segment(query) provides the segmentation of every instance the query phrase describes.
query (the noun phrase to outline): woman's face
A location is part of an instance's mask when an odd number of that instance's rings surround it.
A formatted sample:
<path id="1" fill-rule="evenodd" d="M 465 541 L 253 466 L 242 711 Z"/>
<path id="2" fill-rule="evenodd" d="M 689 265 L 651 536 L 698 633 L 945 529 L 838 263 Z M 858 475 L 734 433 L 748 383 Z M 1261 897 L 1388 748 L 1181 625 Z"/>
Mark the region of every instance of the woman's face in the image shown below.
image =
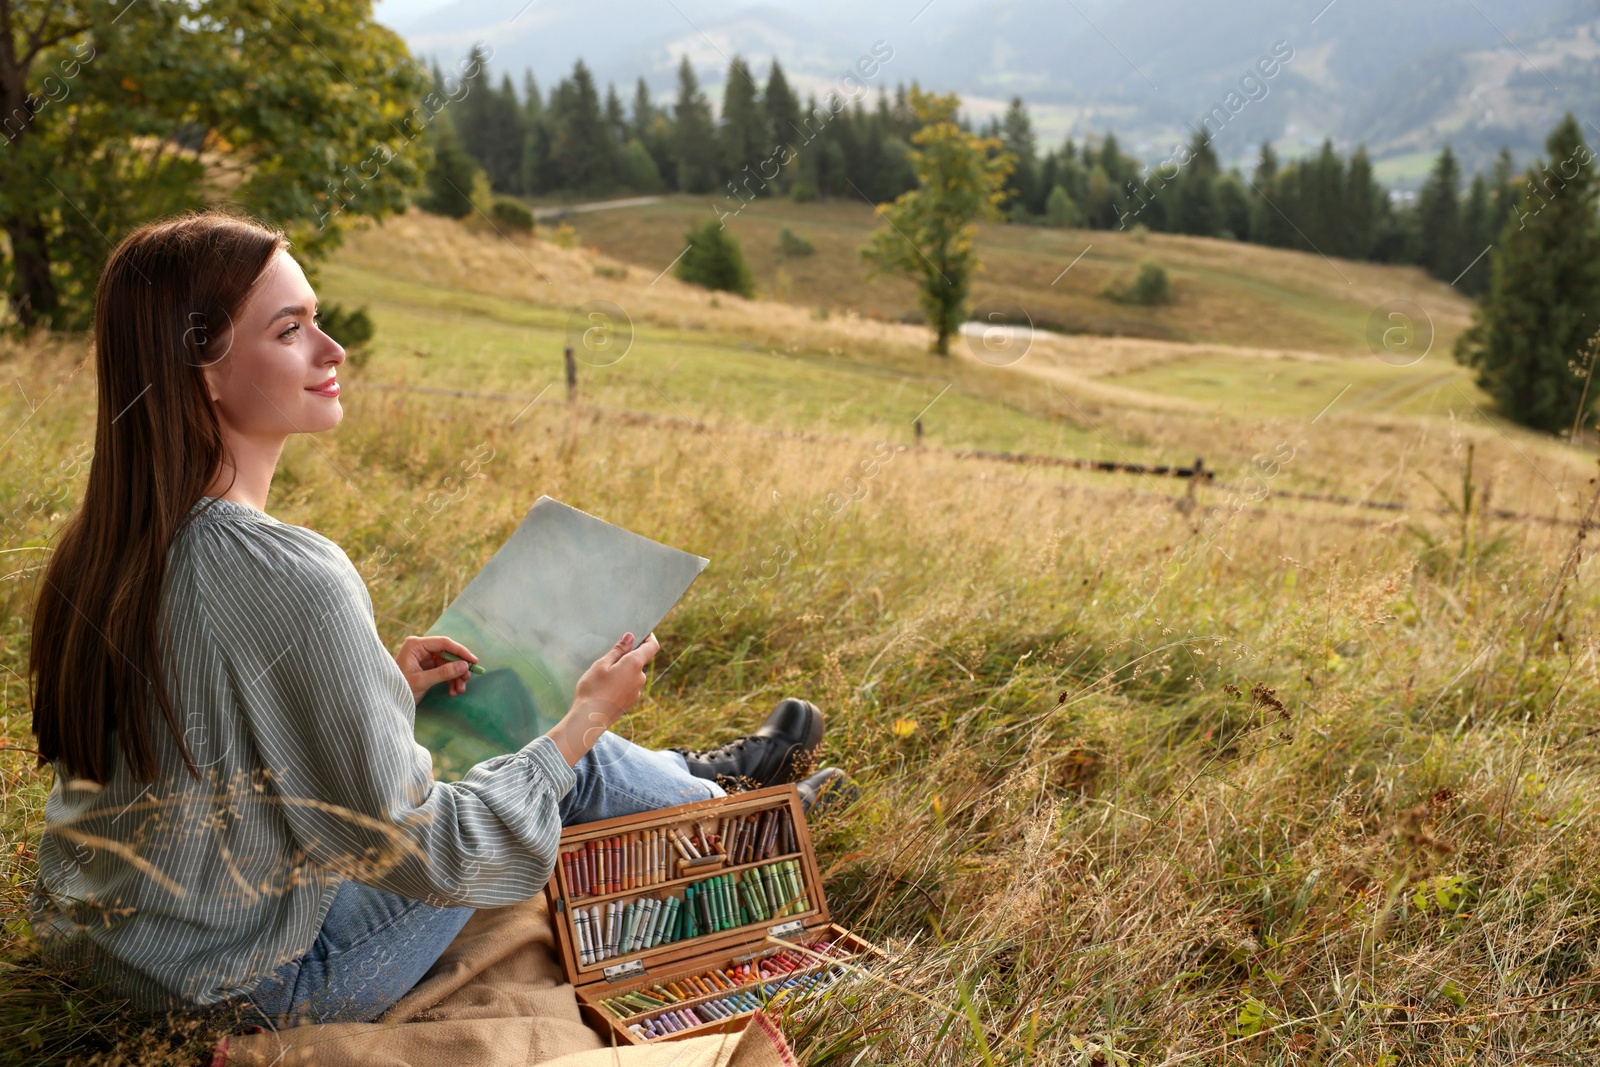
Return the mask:
<path id="1" fill-rule="evenodd" d="M 337 366 L 345 360 L 344 349 L 316 325 L 317 299 L 298 263 L 282 249 L 267 264 L 224 337 L 217 338 L 226 353 L 203 368 L 209 392 L 225 427 L 244 437 L 262 439 L 322 431 L 338 424 L 343 414 L 338 397 Z"/>

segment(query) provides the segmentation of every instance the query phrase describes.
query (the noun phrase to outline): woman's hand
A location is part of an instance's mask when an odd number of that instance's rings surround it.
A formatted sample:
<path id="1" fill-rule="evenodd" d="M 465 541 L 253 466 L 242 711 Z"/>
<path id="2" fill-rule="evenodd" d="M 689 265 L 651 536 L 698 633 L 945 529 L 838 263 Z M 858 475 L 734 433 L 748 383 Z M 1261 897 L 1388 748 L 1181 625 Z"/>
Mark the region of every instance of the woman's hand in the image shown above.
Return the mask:
<path id="1" fill-rule="evenodd" d="M 437 683 L 448 681 L 450 695 L 454 696 L 464 692 L 470 662 L 477 662 L 477 657 L 461 644 L 445 636 L 407 636 L 394 656 L 413 693 L 415 701 L 420 701 L 425 693 Z M 447 660 L 436 654 L 441 651 L 449 652 L 462 658 L 456 661 Z"/>
<path id="2" fill-rule="evenodd" d="M 558 725 L 548 733 L 570 766 L 575 765 L 599 739 L 637 700 L 644 685 L 644 667 L 660 648 L 652 632 L 638 648 L 633 648 L 634 637 L 630 631 L 589 667 L 576 683 L 573 705 Z"/>

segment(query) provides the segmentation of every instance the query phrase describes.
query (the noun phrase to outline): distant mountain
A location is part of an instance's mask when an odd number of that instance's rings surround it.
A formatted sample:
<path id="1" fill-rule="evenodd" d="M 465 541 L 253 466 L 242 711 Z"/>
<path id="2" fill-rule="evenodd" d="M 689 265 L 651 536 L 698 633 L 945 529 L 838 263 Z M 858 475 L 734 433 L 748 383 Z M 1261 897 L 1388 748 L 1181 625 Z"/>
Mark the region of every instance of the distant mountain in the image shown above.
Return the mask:
<path id="1" fill-rule="evenodd" d="M 1376 160 L 1413 161 L 1396 173 L 1414 176 L 1417 153 L 1432 154 L 1448 139 L 1469 168 L 1487 167 L 1503 143 L 1523 161 L 1541 150 L 1543 135 L 1565 110 L 1600 121 L 1600 0 L 1232 0 L 1204 4 L 1186 0 L 897 0 L 873 5 L 853 0 L 739 2 L 598 0 L 578 6 L 550 0 L 461 0 L 427 9 L 430 0 L 387 0 L 378 13 L 403 33 L 415 51 L 449 65 L 480 40 L 493 49 L 492 71 L 518 80 L 528 66 L 546 88 L 583 58 L 601 82 L 615 81 L 626 99 L 637 76 L 670 100 L 677 63 L 687 54 L 715 102 L 731 55 L 743 54 L 762 76 L 774 54 L 801 90 L 822 94 L 847 76 L 854 61 L 882 40 L 894 51 L 875 83 L 889 87 L 916 79 L 929 88 L 960 91 L 977 118 L 996 113 L 1014 93 L 1027 100 L 1045 142 L 1114 130 L 1129 148 L 1151 163 L 1164 157 L 1208 114 L 1228 114 L 1216 141 L 1223 160 L 1249 166 L 1266 138 L 1288 156 L 1313 149 L 1327 136 L 1346 150 L 1363 141 Z M 1249 99 L 1239 81 L 1278 43 L 1290 60 Z"/>

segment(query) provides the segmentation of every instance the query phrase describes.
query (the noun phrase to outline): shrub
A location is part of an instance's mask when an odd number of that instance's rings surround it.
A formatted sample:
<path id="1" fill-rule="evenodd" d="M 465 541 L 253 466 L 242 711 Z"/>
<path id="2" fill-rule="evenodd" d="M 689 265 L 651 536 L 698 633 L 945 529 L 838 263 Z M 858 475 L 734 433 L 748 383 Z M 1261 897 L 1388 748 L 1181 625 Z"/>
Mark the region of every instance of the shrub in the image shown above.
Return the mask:
<path id="1" fill-rule="evenodd" d="M 319 328 L 347 350 L 360 348 L 374 336 L 374 327 L 365 307 L 348 310 L 337 304 L 331 304 L 321 307 L 319 314 Z"/>
<path id="2" fill-rule="evenodd" d="M 495 198 L 489 216 L 498 228 L 531 235 L 535 228 L 535 219 L 531 211 L 519 201 L 511 198 Z"/>
<path id="3" fill-rule="evenodd" d="M 784 227 L 780 232 L 779 239 L 779 256 L 786 258 L 799 258 L 814 254 L 815 250 L 814 244 L 805 239 L 798 236 L 788 227 Z"/>
<path id="4" fill-rule="evenodd" d="M 675 272 L 681 280 L 711 289 L 732 292 L 747 298 L 753 297 L 755 291 L 754 278 L 735 238 L 717 221 L 709 221 L 687 235 L 689 246 L 680 259 Z"/>
<path id="5" fill-rule="evenodd" d="M 1112 281 L 1101 291 L 1102 295 L 1119 302 L 1147 306 L 1171 303 L 1173 298 L 1170 282 L 1166 271 L 1159 264 L 1148 260 L 1140 263 L 1136 274 L 1131 281 L 1120 279 Z"/>

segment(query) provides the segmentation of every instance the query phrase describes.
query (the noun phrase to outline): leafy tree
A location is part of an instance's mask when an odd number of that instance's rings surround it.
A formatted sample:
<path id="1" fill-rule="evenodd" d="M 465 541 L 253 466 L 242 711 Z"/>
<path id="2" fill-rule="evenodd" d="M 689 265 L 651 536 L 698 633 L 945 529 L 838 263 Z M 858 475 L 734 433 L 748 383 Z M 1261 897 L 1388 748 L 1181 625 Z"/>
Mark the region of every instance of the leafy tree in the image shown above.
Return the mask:
<path id="1" fill-rule="evenodd" d="M 644 193 L 659 192 L 662 187 L 662 179 L 654 159 L 648 150 L 638 138 L 629 139 L 623 150 L 620 175 L 624 184 L 633 191 Z"/>
<path id="2" fill-rule="evenodd" d="M 677 100 L 674 112 L 673 153 L 680 192 L 707 193 L 713 188 L 717 175 L 715 134 L 708 101 L 701 89 L 688 57 L 684 56 L 679 67 Z"/>
<path id="3" fill-rule="evenodd" d="M 1524 425 L 1552 432 L 1568 430 L 1593 409 L 1595 392 L 1571 368 L 1600 322 L 1600 229 L 1595 218 L 1600 189 L 1596 158 L 1587 145 L 1570 112 L 1546 139 L 1549 162 L 1529 168 L 1528 182 L 1491 257 L 1490 289 L 1477 308 L 1473 325 L 1457 339 L 1456 358 L 1476 368 L 1478 383 L 1493 397 L 1503 413 Z"/>
<path id="4" fill-rule="evenodd" d="M 442 102 L 428 101 L 428 76 L 393 33 L 372 21 L 368 0 L 279 0 L 281 15 L 266 15 L 248 0 L 190 0 L 186 4 L 84 4 L 45 0 L 8 0 L 0 6 L 0 216 L 9 244 L 9 304 L 19 325 L 70 328 L 87 324 L 95 279 L 112 246 L 132 228 L 152 218 L 211 202 L 217 175 L 229 175 L 228 201 L 287 230 L 300 252 L 320 257 L 336 245 L 352 217 L 380 217 L 402 208 L 427 159 L 426 148 L 413 143 Z M 323 56 L 339 56 L 337 70 Z M 292 19 L 297 33 L 282 30 Z"/>
<path id="5" fill-rule="evenodd" d="M 1064 186 L 1057 184 L 1052 189 L 1047 199 L 1045 215 L 1049 226 L 1064 228 L 1079 226 L 1081 222 L 1081 214 L 1078 207 Z"/>
<path id="6" fill-rule="evenodd" d="M 892 203 L 878 205 L 886 223 L 860 252 L 875 271 L 909 274 L 918 284 L 920 306 L 934 331 L 933 352 L 948 356 L 949 340 L 964 319 L 972 275 L 979 263 L 973 244 L 979 218 L 998 218 L 1013 160 L 992 138 L 981 138 L 957 125 L 958 96 L 927 93 L 913 84 L 910 103 L 922 127 L 912 136 L 911 164 L 919 186 L 902 194 Z"/>
<path id="7" fill-rule="evenodd" d="M 754 278 L 737 241 L 722 223 L 712 220 L 687 235 L 688 247 L 679 260 L 674 274 L 682 280 L 711 289 L 732 292 L 751 299 L 755 293 Z"/>

